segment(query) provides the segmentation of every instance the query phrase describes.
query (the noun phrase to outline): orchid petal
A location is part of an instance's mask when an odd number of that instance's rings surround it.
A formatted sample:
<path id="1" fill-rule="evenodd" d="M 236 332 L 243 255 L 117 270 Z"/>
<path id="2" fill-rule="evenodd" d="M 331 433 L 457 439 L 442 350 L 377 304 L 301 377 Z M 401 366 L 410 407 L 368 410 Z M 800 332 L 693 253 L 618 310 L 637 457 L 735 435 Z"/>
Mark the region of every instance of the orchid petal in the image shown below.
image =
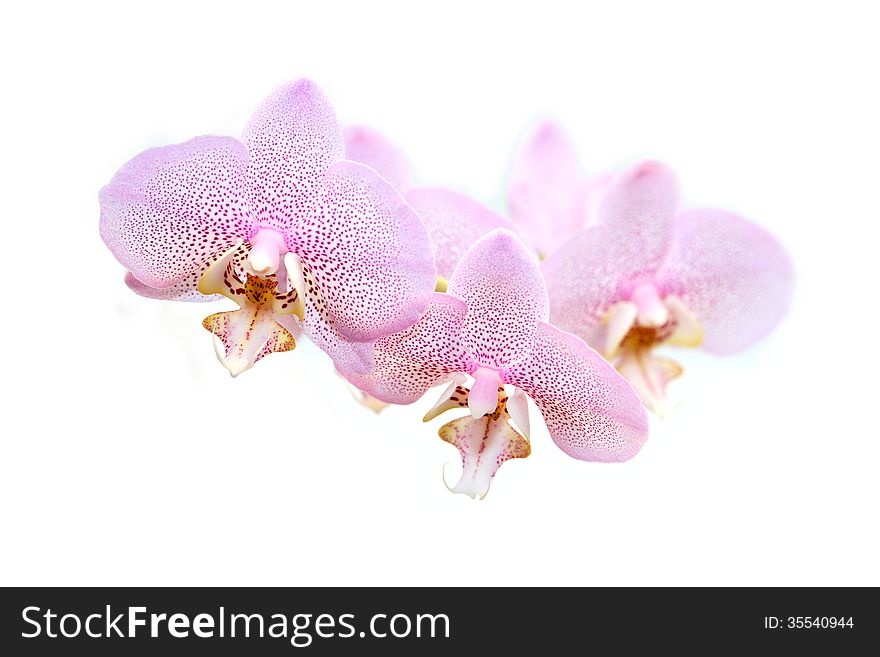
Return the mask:
<path id="1" fill-rule="evenodd" d="M 300 257 L 307 286 L 313 285 L 319 293 L 321 308 L 341 337 L 356 341 L 368 341 L 403 330 L 418 321 L 431 299 L 436 279 L 430 244 L 421 221 L 395 190 L 373 170 L 359 163 L 342 161 L 328 168 L 322 213 L 313 219 L 300 221 L 288 236 L 288 248 Z"/>
<path id="2" fill-rule="evenodd" d="M 348 371 L 342 371 L 343 375 L 358 388 L 383 401 L 399 404 L 409 404 L 419 399 L 430 387 L 451 379 L 453 374 L 470 371 L 470 363 L 460 337 L 467 310 L 465 303 L 450 294 L 434 293 L 432 302 L 419 322 L 404 331 L 378 339 L 374 346 L 375 369 L 366 376 Z"/>
<path id="3" fill-rule="evenodd" d="M 533 399 L 542 413 L 551 436 L 561 449 L 574 458 L 591 461 L 624 461 L 638 453 L 647 438 L 648 426 L 646 411 L 630 385 L 616 372 L 612 366 L 576 336 L 563 332 L 542 321 L 538 326 L 534 348 L 526 360 L 500 373 L 504 381 L 521 389 Z"/>
<path id="4" fill-rule="evenodd" d="M 141 283 L 154 288 L 167 288 L 198 276 L 212 258 L 252 232 L 255 226 L 243 206 L 241 197 L 248 159 L 246 148 L 234 138 L 205 136 L 180 144 L 147 150 L 124 165 L 99 194 L 101 210 L 100 229 L 101 237 L 114 255 Z"/>
<path id="5" fill-rule="evenodd" d="M 223 297 L 217 294 L 203 295 L 197 289 L 200 272 L 193 272 L 180 282 L 166 288 L 153 288 L 140 281 L 129 271 L 125 277 L 124 282 L 130 289 L 141 296 L 154 299 L 193 302 L 205 302 L 218 300 Z"/>
<path id="6" fill-rule="evenodd" d="M 507 420 L 508 416 L 501 401 L 493 413 L 476 419 L 466 416 L 452 421 L 441 427 L 438 433 L 442 439 L 458 448 L 462 459 L 462 474 L 457 484 L 449 490 L 453 492 L 465 494 L 473 498 L 484 498 L 497 471 L 504 462 L 513 458 L 526 458 L 531 452 L 529 441 L 514 430 Z"/>
<path id="7" fill-rule="evenodd" d="M 581 184 L 579 192 L 579 210 L 580 214 L 583 218 L 583 227 L 586 228 L 597 224 L 599 220 L 599 210 L 606 194 L 611 187 L 611 183 L 615 180 L 616 176 L 610 172 L 589 177 L 585 182 Z"/>
<path id="8" fill-rule="evenodd" d="M 584 231 L 550 255 L 540 264 L 550 295 L 550 318 L 553 324 L 586 340 L 598 348 L 603 348 L 604 344 L 591 342 L 596 338 L 596 330 L 611 307 L 618 302 L 627 301 L 622 285 L 627 273 L 627 269 L 614 261 L 613 254 L 606 246 L 616 238 L 615 231 L 607 226 L 595 226 Z"/>
<path id="9" fill-rule="evenodd" d="M 526 242 L 542 254 L 551 253 L 584 227 L 584 216 L 578 211 L 581 200 L 581 177 L 575 148 L 569 137 L 558 124 L 549 121 L 540 124 L 524 143 L 515 160 L 512 176 L 507 193 L 510 215 Z"/>
<path id="10" fill-rule="evenodd" d="M 270 353 L 290 351 L 295 348 L 295 340 L 292 334 L 268 316 L 252 308 L 242 308 L 241 310 L 216 313 L 204 319 L 203 326 L 221 340 L 225 351 L 216 350 L 218 359 L 229 371 L 233 377 L 249 369 L 259 360 Z"/>
<path id="11" fill-rule="evenodd" d="M 315 84 L 307 80 L 298 80 L 281 86 L 268 96 L 252 116 L 243 133 L 242 140 L 249 150 L 250 162 L 246 172 L 252 215 L 260 224 L 285 232 L 298 221 L 310 220 L 320 213 L 323 196 L 323 175 L 330 166 L 344 157 L 344 144 L 341 130 L 331 105 Z"/>
<path id="12" fill-rule="evenodd" d="M 529 352 L 537 323 L 547 318 L 548 306 L 547 291 L 536 259 L 514 233 L 501 228 L 483 237 L 467 251 L 459 262 L 449 281 L 448 293 L 460 297 L 467 305 L 467 318 L 462 335 L 463 341 L 473 359 L 481 366 L 493 368 L 505 367 L 522 359 Z"/>
<path id="13" fill-rule="evenodd" d="M 406 194 L 407 201 L 416 212 L 424 224 L 433 247 L 438 275 L 448 279 L 462 255 L 481 237 L 497 228 L 513 228 L 509 221 L 477 202 L 459 193 L 439 188 L 421 187 L 412 190 Z"/>
<path id="14" fill-rule="evenodd" d="M 344 127 L 345 151 L 346 159 L 362 163 L 374 169 L 397 190 L 402 193 L 411 188 L 412 184 L 410 168 L 402 152 L 383 135 L 374 129 L 359 125 Z"/>
<path id="15" fill-rule="evenodd" d="M 642 161 L 623 172 L 606 188 L 597 212 L 597 222 L 611 227 L 615 233 L 605 246 L 609 250 L 608 260 L 631 279 L 652 275 L 663 261 L 670 247 L 675 216 L 679 206 L 678 184 L 674 174 L 667 166 L 655 161 Z"/>
<path id="16" fill-rule="evenodd" d="M 790 259 L 776 238 L 760 227 L 736 215 L 718 210 L 688 210 L 677 216 L 675 241 L 667 260 L 657 276 L 657 281 L 665 295 L 675 295 L 698 320 L 704 335 L 702 346 L 709 351 L 718 354 L 727 354 L 743 349 L 767 333 L 781 320 L 789 305 L 793 286 L 793 271 Z"/>
<path id="17" fill-rule="evenodd" d="M 312 342 L 332 359 L 336 367 L 341 373 L 348 372 L 367 374 L 373 370 L 373 343 L 352 341 L 340 335 L 332 322 L 328 319 L 318 298 L 316 290 L 312 287 L 312 291 L 304 296 L 304 316 L 302 320 L 291 316 L 282 316 L 276 320 L 295 335 L 305 333 Z"/>

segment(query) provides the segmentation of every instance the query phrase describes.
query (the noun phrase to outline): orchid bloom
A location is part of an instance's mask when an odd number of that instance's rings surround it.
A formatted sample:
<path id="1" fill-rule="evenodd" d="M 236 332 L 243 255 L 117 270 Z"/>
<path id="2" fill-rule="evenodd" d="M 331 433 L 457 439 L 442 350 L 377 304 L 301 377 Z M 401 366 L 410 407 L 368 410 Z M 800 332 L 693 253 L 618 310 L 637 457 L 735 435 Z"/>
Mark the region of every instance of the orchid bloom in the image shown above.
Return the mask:
<path id="1" fill-rule="evenodd" d="M 147 150 L 123 166 L 100 194 L 101 236 L 116 258 L 130 271 L 125 282 L 140 295 L 161 299 L 204 301 L 227 296 L 241 309 L 209 316 L 203 324 L 222 344 L 217 356 L 234 377 L 268 354 L 293 349 L 296 335 L 303 332 L 332 356 L 338 367 L 364 373 L 372 369 L 372 340 L 407 328 L 419 319 L 430 301 L 436 278 L 428 237 L 418 217 L 391 185 L 367 166 L 344 159 L 344 139 L 332 108 L 315 84 L 302 79 L 282 86 L 268 97 L 248 122 L 242 137 L 202 136 L 181 144 Z"/>
<path id="2" fill-rule="evenodd" d="M 594 220 L 597 207 L 611 177 L 608 173 L 587 178 L 581 172 L 575 147 L 569 135 L 556 122 L 546 121 L 539 124 L 522 143 L 515 157 L 507 192 L 508 211 L 518 233 L 542 257 L 550 254 L 570 240 Z"/>
<path id="3" fill-rule="evenodd" d="M 530 454 L 527 394 L 541 410 L 553 441 L 571 457 L 591 461 L 624 461 L 637 454 L 647 437 L 647 417 L 643 406 L 629 384 L 613 368 L 579 338 L 547 324 L 549 296 L 536 259 L 515 234 L 500 228 L 479 239 L 460 259 L 450 277 L 447 293 L 437 293 L 421 321 L 400 333 L 381 338 L 374 343 L 375 370 L 367 375 L 345 373 L 351 382 L 374 397 L 390 403 L 409 404 L 417 400 L 431 387 L 448 381 L 448 389 L 426 417 L 426 421 L 451 408 L 467 407 L 471 416 L 442 427 L 440 436 L 460 449 L 464 471 L 453 491 L 483 498 L 500 464 L 511 458 L 520 458 Z M 523 434 L 511 431 L 511 419 Z M 469 387 L 463 385 L 469 375 L 474 381 Z M 504 386 L 514 389 L 508 397 Z"/>
<path id="4" fill-rule="evenodd" d="M 661 414 L 667 410 L 666 384 L 683 372 L 674 361 L 654 355 L 657 347 L 672 345 L 702 348 L 717 355 L 740 351 L 771 330 L 785 314 L 791 296 L 793 280 L 792 266 L 783 248 L 773 236 L 745 219 L 721 210 L 699 209 L 680 210 L 678 187 L 673 173 L 661 163 L 646 161 L 629 168 L 608 185 L 597 213 L 597 225 L 586 230 L 547 257 L 541 265 L 550 293 L 551 320 L 559 327 L 576 334 L 617 365 L 617 369 L 628 378 L 648 406 Z"/>

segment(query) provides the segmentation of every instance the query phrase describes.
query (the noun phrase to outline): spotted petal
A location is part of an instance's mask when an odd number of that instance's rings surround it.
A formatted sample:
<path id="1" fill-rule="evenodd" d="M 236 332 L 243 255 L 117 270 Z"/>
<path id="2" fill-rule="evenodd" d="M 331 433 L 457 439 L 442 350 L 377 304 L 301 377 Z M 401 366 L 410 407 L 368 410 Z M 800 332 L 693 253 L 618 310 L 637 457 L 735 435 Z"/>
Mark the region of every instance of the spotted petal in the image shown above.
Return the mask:
<path id="1" fill-rule="evenodd" d="M 662 262 L 669 249 L 672 237 L 674 219 L 679 206 L 678 183 L 672 170 L 658 162 L 649 160 L 638 163 L 623 172 L 604 189 L 601 203 L 597 209 L 597 221 L 612 228 L 613 232 L 605 247 L 608 252 L 606 259 L 629 279 L 652 275 Z"/>
<path id="2" fill-rule="evenodd" d="M 387 139 L 383 134 L 369 127 L 358 125 L 344 127 L 345 149 L 345 155 L 347 159 L 365 164 L 374 169 L 396 189 L 402 194 L 412 187 L 412 178 L 410 168 L 402 152 Z"/>
<path id="3" fill-rule="evenodd" d="M 382 401 L 399 404 L 407 404 L 415 402 L 431 387 L 453 378 L 456 373 L 468 372 L 470 368 L 466 352 L 461 342 L 460 336 L 467 309 L 461 300 L 448 294 L 434 293 L 432 302 L 419 322 L 404 331 L 378 339 L 374 348 L 375 369 L 369 375 L 364 376 L 344 371 L 340 372 L 355 386 Z"/>
<path id="4" fill-rule="evenodd" d="M 307 285 L 306 293 L 343 338 L 358 341 L 368 341 L 403 330 L 418 321 L 430 301 L 436 279 L 430 244 L 421 221 L 390 184 L 366 165 L 342 160 L 327 170 L 321 212 L 313 218 L 300 220 L 287 236 L 288 249 L 300 256 Z"/>
<path id="5" fill-rule="evenodd" d="M 551 437 L 564 452 L 577 459 L 610 462 L 627 460 L 639 451 L 647 438 L 648 426 L 646 411 L 630 385 L 616 372 L 612 366 L 576 336 L 563 332 L 548 324 L 541 322 L 538 327 L 534 348 L 526 360 L 500 373 L 504 381 L 521 389 L 532 397 L 543 415 Z"/>
<path id="6" fill-rule="evenodd" d="M 243 133 L 242 140 L 249 150 L 250 162 L 246 173 L 252 217 L 263 225 L 285 232 L 298 220 L 310 220 L 320 213 L 324 192 L 324 174 L 331 165 L 344 157 L 344 144 L 341 130 L 331 105 L 315 84 L 307 80 L 299 80 L 282 85 L 267 97 L 251 118 Z"/>
<path id="7" fill-rule="evenodd" d="M 479 365 L 492 368 L 505 367 L 517 362 L 529 352 L 538 322 L 547 318 L 548 308 L 547 291 L 536 259 L 514 233 L 501 229 L 489 233 L 472 246 L 459 262 L 449 281 L 448 292 L 463 299 L 467 305 L 467 316 L 462 335 L 463 341 L 471 356 Z"/>
<path id="8" fill-rule="evenodd" d="M 193 302 L 203 302 L 219 300 L 223 297 L 217 294 L 207 295 L 201 294 L 197 288 L 200 276 L 198 272 L 194 272 L 180 282 L 166 288 L 154 288 L 146 285 L 137 279 L 132 273 L 128 272 L 125 277 L 124 281 L 129 288 L 140 296 L 154 299 Z"/>
<path id="9" fill-rule="evenodd" d="M 407 201 L 423 221 L 433 248 L 438 275 L 448 279 L 462 255 L 481 237 L 497 228 L 512 228 L 509 221 L 477 202 L 459 193 L 439 188 L 422 187 L 411 190 L 406 196 Z"/>
<path id="10" fill-rule="evenodd" d="M 373 342 L 357 342 L 349 340 L 339 334 L 334 325 L 320 309 L 316 301 L 315 292 L 304 295 L 304 316 L 302 320 L 292 316 L 281 317 L 277 321 L 295 335 L 301 332 L 305 333 L 312 342 L 330 356 L 339 371 L 366 374 L 373 370 Z"/>
<path id="11" fill-rule="evenodd" d="M 585 216 L 580 212 L 581 200 L 581 177 L 575 148 L 569 137 L 558 124 L 549 121 L 541 124 L 525 141 L 515 160 L 511 179 L 507 193 L 509 211 L 518 231 L 527 243 L 542 254 L 551 253 L 584 227 Z"/>
<path id="12" fill-rule="evenodd" d="M 247 239 L 255 225 L 243 207 L 242 196 L 248 157 L 245 147 L 234 138 L 205 136 L 181 144 L 151 149 L 140 154 L 124 165 L 101 191 L 99 197 L 101 209 L 100 229 L 101 237 L 114 255 L 141 283 L 154 288 L 168 288 L 184 281 L 192 282 L 216 255 L 225 251 L 240 239 Z"/>
<path id="13" fill-rule="evenodd" d="M 675 237 L 668 259 L 658 274 L 657 281 L 664 294 L 676 295 L 697 320 L 703 332 L 703 347 L 714 353 L 725 354 L 741 350 L 771 330 L 780 320 L 788 309 L 793 287 L 793 271 L 791 261 L 780 243 L 767 231 L 736 215 L 719 210 L 696 209 L 682 212 L 677 218 Z"/>

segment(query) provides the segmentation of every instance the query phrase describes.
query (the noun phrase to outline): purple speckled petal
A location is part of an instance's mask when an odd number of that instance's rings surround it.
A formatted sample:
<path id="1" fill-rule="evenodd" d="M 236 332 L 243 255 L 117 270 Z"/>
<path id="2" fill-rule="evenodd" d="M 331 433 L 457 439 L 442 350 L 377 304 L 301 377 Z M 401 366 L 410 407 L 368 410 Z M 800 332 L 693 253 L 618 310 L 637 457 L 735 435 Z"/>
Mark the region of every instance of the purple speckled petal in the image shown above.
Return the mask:
<path id="1" fill-rule="evenodd" d="M 412 187 L 412 177 L 409 165 L 402 152 L 383 135 L 374 129 L 359 125 L 352 125 L 344 127 L 345 149 L 345 155 L 347 159 L 365 164 L 374 169 L 396 189 L 403 194 Z"/>
<path id="2" fill-rule="evenodd" d="M 638 452 L 648 437 L 648 423 L 646 411 L 630 384 L 606 361 L 576 336 L 563 332 L 541 321 L 538 328 L 533 350 L 526 360 L 501 372 L 502 380 L 523 390 L 535 401 L 543 416 L 552 438 L 561 449 L 572 457 L 583 460 L 611 462 L 628 460 Z"/>
<path id="3" fill-rule="evenodd" d="M 727 354 L 745 348 L 771 330 L 786 313 L 792 293 L 794 276 L 791 261 L 780 243 L 764 229 L 734 214 L 719 210 L 695 209 L 682 212 L 676 219 L 675 237 L 667 260 L 657 275 L 657 283 L 663 295 L 676 295 L 696 317 L 703 331 L 703 347 L 712 353 Z"/>
<path id="4" fill-rule="evenodd" d="M 297 337 L 304 332 L 312 342 L 330 356 L 338 370 L 365 375 L 373 370 L 373 342 L 356 342 L 344 339 L 316 308 L 312 295 L 306 294 L 304 301 L 304 320 L 292 315 L 277 316 L 276 321 Z"/>
<path id="5" fill-rule="evenodd" d="M 462 338 L 474 361 L 482 366 L 492 368 L 504 367 L 516 362 L 530 350 L 538 322 L 547 319 L 548 309 L 547 291 L 536 259 L 515 233 L 500 228 L 483 237 L 466 252 L 459 262 L 449 281 L 448 292 L 464 300 L 468 310 Z"/>
<path id="6" fill-rule="evenodd" d="M 430 301 L 436 281 L 433 254 L 422 222 L 394 189 L 372 169 L 360 163 L 341 161 L 327 170 L 322 210 L 314 219 L 301 219 L 287 236 L 287 247 L 301 258 L 306 285 L 316 287 L 319 308 L 343 338 L 358 341 L 368 341 L 403 330 L 418 321 Z"/>
<path id="7" fill-rule="evenodd" d="M 271 227 L 284 232 L 300 219 L 310 219 L 319 214 L 324 192 L 324 174 L 331 165 L 344 157 L 344 145 L 342 133 L 331 105 L 315 84 L 307 80 L 297 80 L 281 86 L 267 97 L 251 118 L 243 133 L 242 140 L 247 147 L 250 158 L 247 174 L 251 215 L 262 226 Z"/>
<path id="8" fill-rule="evenodd" d="M 228 249 L 238 240 L 249 237 L 255 226 L 242 206 L 242 193 L 248 156 L 245 147 L 234 138 L 205 136 L 180 144 L 147 150 L 126 163 L 100 192 L 99 199 L 101 208 L 100 229 L 101 237 L 114 255 L 138 280 L 150 287 L 160 288 L 173 286 L 202 271 L 212 258 Z"/>
<path id="9" fill-rule="evenodd" d="M 447 380 L 456 373 L 473 370 L 460 337 L 466 314 L 465 303 L 450 294 L 434 293 L 432 302 L 419 322 L 402 332 L 384 337 L 376 341 L 374 354 L 375 370 L 364 377 L 343 369 L 342 374 L 355 386 L 382 401 L 399 404 L 408 404 L 416 401 L 431 387 Z"/>
<path id="10" fill-rule="evenodd" d="M 406 194 L 407 201 L 416 212 L 424 224 L 433 247 L 438 275 L 449 278 L 459 259 L 479 238 L 497 228 L 512 228 L 509 221 L 477 202 L 461 194 L 441 188 L 421 187 L 412 190 Z"/>
<path id="11" fill-rule="evenodd" d="M 627 270 L 614 260 L 608 244 L 616 239 L 615 231 L 606 226 L 595 226 L 582 232 L 567 244 L 550 255 L 540 264 L 549 293 L 551 322 L 564 330 L 574 333 L 585 340 L 591 339 L 605 312 L 616 302 L 623 299 Z"/>

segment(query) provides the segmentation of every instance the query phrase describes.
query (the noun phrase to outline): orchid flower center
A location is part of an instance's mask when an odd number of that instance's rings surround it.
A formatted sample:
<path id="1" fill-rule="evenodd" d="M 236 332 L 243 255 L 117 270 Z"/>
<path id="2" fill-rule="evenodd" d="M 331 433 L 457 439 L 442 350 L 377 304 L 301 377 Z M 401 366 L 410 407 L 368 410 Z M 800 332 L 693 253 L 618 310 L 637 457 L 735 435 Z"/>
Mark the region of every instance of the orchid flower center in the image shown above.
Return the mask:
<path id="1" fill-rule="evenodd" d="M 678 297 L 671 295 L 662 297 L 654 284 L 647 283 L 636 286 L 627 300 L 616 303 L 608 311 L 596 331 L 592 344 L 629 380 L 648 406 L 661 413 L 666 410 L 666 388 L 668 383 L 682 374 L 683 368 L 675 361 L 654 355 L 655 348 L 665 345 L 696 347 L 702 340 L 702 331 L 696 318 Z"/>
<path id="2" fill-rule="evenodd" d="M 293 334 L 277 321 L 287 315 L 295 315 L 302 319 L 304 315 L 303 297 L 297 286 L 287 292 L 288 266 L 281 267 L 282 248 L 270 231 L 264 235 L 262 229 L 252 241 L 250 252 L 240 241 L 206 269 L 199 281 L 199 291 L 204 294 L 221 294 L 239 304 L 239 310 L 216 313 L 204 319 L 203 326 L 216 336 L 215 350 L 221 363 L 235 376 L 248 369 L 267 354 L 292 350 L 296 346 Z M 291 268 L 299 267 L 298 259 L 285 258 L 285 266 L 289 262 Z M 283 287 L 279 291 L 279 275 L 283 275 Z"/>

